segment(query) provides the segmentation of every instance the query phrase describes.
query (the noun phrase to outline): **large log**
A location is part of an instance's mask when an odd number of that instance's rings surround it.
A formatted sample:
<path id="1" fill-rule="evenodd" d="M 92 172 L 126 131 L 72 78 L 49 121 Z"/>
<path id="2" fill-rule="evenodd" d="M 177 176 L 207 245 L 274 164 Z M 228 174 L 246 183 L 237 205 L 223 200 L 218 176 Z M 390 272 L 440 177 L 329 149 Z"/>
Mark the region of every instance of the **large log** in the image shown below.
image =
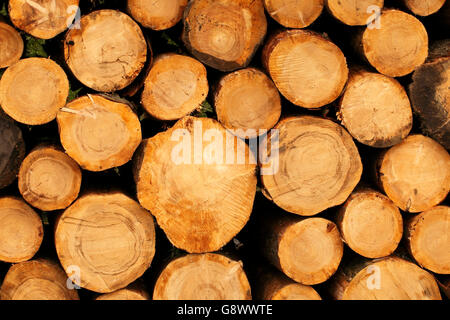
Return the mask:
<path id="1" fill-rule="evenodd" d="M 266 69 L 283 96 L 296 105 L 306 108 L 319 108 L 334 101 L 341 93 L 348 78 L 348 70 L 345 57 L 340 49 L 326 38 L 312 31 L 296 30 L 286 30 L 275 35 L 267 41 L 263 50 L 262 60 Z"/>
<path id="2" fill-rule="evenodd" d="M 450 154 L 439 144 L 430 138 L 420 135 L 411 135 L 402 142 L 383 153 L 378 160 L 377 165 L 377 177 L 379 186 L 383 189 L 385 193 L 398 207 L 405 211 L 414 212 L 421 212 L 429 209 L 437 205 L 445 199 L 450 189 Z"/>
<path id="3" fill-rule="evenodd" d="M 170 129 L 144 141 L 137 154 L 134 165 L 134 172 L 139 202 L 155 216 L 160 226 L 174 245 L 191 253 L 199 253 L 216 251 L 230 241 L 246 224 L 250 216 L 256 191 L 256 178 L 255 174 L 256 164 L 245 142 L 231 134 L 216 121 L 208 118 L 185 117 L 179 121 Z"/>
<path id="4" fill-rule="evenodd" d="M 424 63 L 428 55 L 428 36 L 427 31 L 422 23 L 415 17 L 402 11 L 389 9 L 390 10 L 383 10 L 379 18 L 367 27 L 362 34 L 358 34 L 355 38 L 355 45 L 358 52 L 379 72 L 392 77 L 397 77 L 404 76 L 414 71 L 414 69 Z"/>
<path id="5" fill-rule="evenodd" d="M 100 92 L 112 92 L 125 88 L 134 81 L 144 67 L 147 57 L 147 42 L 138 24 L 127 15 L 119 11 L 113 10 L 99 10 L 82 17 L 80 21 L 80 29 L 74 28 L 67 33 L 64 43 L 64 49 L 65 61 L 77 79 L 88 87 Z"/>
<path id="6" fill-rule="evenodd" d="M 421 123 L 422 131 L 443 145 L 445 148 L 450 149 L 450 90 L 448 90 L 450 78 L 450 40 L 444 40 L 433 45 L 428 59 L 426 63 L 416 69 L 412 77 L 413 81 L 409 87 L 410 98 L 414 111 L 419 118 Z"/>
<path id="7" fill-rule="evenodd" d="M 184 14 L 184 26 L 182 38 L 189 51 L 198 59 L 207 65 L 222 71 L 231 71 L 247 66 L 252 58 L 263 39 L 266 33 L 267 25 L 262 0 L 239 0 L 235 1 L 221 0 L 194 0 L 189 2 Z"/>
<path id="8" fill-rule="evenodd" d="M 78 294 L 76 290 L 67 288 L 67 276 L 58 264 L 45 259 L 40 259 L 20 263 L 12 265 L 6 275 L 0 290 L 0 300 L 79 300 Z"/>
<path id="9" fill-rule="evenodd" d="M 65 105 L 69 92 L 69 82 L 63 69 L 56 63 L 50 59 L 42 58 L 28 58 L 19 61 L 7 69 L 4 73 L 0 81 L 0 104 L 5 112 L 16 121 L 30 125 L 39 125 L 47 123 L 55 119 L 57 112 Z"/>
<path id="10" fill-rule="evenodd" d="M 400 142 L 407 137 L 412 128 L 413 122 L 412 110 L 408 96 L 406 92 L 400 83 L 394 79 L 381 74 L 369 72 L 361 69 L 353 69 L 350 74 L 349 80 L 342 97 L 339 102 L 339 108 L 338 117 L 352 136 L 360 142 L 371 147 L 383 148 L 390 147 Z"/>
<path id="11" fill-rule="evenodd" d="M 155 61 L 145 81 L 144 88 L 141 99 L 142 105 L 146 111 L 156 119 L 165 120 L 177 120 L 191 113 L 198 108 L 207 97 L 209 89 L 206 68 L 198 61 L 190 57 L 176 54 L 163 54 L 155 59 Z"/>
<path id="12" fill-rule="evenodd" d="M 46 211 L 58 210 L 67 208 L 78 196 L 80 189 L 82 177 L 80 168 L 76 162 L 57 147 L 44 145 L 36 148 L 28 154 L 22 163 L 18 177 L 18 184 L 19 190 L 25 200 L 34 207 Z"/>
<path id="13" fill-rule="evenodd" d="M 428 16 L 435 13 L 442 8 L 443 5 L 445 4 L 446 0 L 403 0 L 404 3 L 407 7 L 410 10 L 415 14 L 421 16 Z"/>
<path id="14" fill-rule="evenodd" d="M 274 127 L 278 130 L 279 141 L 273 144 L 268 143 L 269 148 L 267 158 L 273 161 L 262 164 L 261 181 L 267 196 L 286 211 L 305 216 L 314 215 L 326 209 L 344 203 L 359 181 L 362 173 L 362 165 L 358 151 L 350 135 L 339 125 L 330 120 L 307 116 L 285 118 Z M 260 150 L 260 154 L 264 154 L 265 150 Z M 262 143 L 262 148 L 267 147 Z"/>
<path id="15" fill-rule="evenodd" d="M 361 255 L 368 258 L 379 258 L 391 255 L 397 247 L 402 237 L 403 231 L 403 220 L 399 210 L 390 199 L 380 193 L 370 189 L 362 189 L 352 193 L 340 210 L 337 217 L 337 223 L 344 241 L 352 250 Z"/>
<path id="16" fill-rule="evenodd" d="M 49 39 L 53 38 L 68 28 L 72 26 L 73 21 L 77 14 L 79 2 L 79 0 L 9 0 L 9 15 L 12 22 L 16 27 L 38 38 L 45 39 Z M 75 27 L 76 20 L 74 24 Z"/>
<path id="17" fill-rule="evenodd" d="M 324 6 L 324 0 L 305 0 L 301 1 L 291 0 L 264 0 L 265 7 L 270 16 L 280 24 L 287 28 L 304 28 L 312 24 L 321 14 Z"/>
<path id="18" fill-rule="evenodd" d="M 218 119 L 223 125 L 234 133 L 242 138 L 254 138 L 259 135 L 263 134 L 277 123 L 281 114 L 281 103 L 279 93 L 273 82 L 262 72 L 256 69 L 251 68 L 247 68 L 236 71 L 225 76 L 219 82 L 214 95 L 214 103 Z"/>
<path id="19" fill-rule="evenodd" d="M 72 101 L 58 113 L 57 118 L 61 142 L 68 155 L 72 158 L 84 169 L 92 171 L 101 171 L 120 166 L 128 162 L 139 145 L 142 139 L 141 126 L 138 118 L 131 106 L 124 100 L 102 95 L 87 95 Z"/>
<path id="20" fill-rule="evenodd" d="M 43 225 L 40 216 L 30 207 L 23 201 L 13 197 L 0 197 L 0 261 L 15 263 L 22 262 L 31 259 L 39 249 L 43 239 Z"/>
<path id="21" fill-rule="evenodd" d="M 342 22 L 348 25 L 353 26 L 363 26 L 368 24 L 372 21 L 377 8 L 380 12 L 384 5 L 384 0 L 360 0 L 356 1 L 352 0 L 326 0 L 326 4 L 327 8 L 333 16 Z"/>
<path id="22" fill-rule="evenodd" d="M 90 193 L 81 197 L 70 207 L 64 212 L 57 222 L 55 230 L 55 246 L 60 261 L 67 274 L 70 275 L 72 266 L 78 266 L 80 273 L 79 286 L 100 293 L 108 293 L 124 288 L 141 276 L 151 264 L 155 251 L 155 230 L 153 218 L 149 212 L 145 210 L 135 201 L 119 192 L 110 192 L 108 193 Z"/>
<path id="23" fill-rule="evenodd" d="M 189 254 L 183 257 L 178 258 L 170 262 L 161 273 L 156 283 L 153 295 L 153 300 L 251 300 L 251 292 L 249 283 L 240 261 L 236 261 L 219 254 Z"/>
<path id="24" fill-rule="evenodd" d="M 11 26 L 5 23 L 0 21 L 0 37 L 2 40 L 0 43 L 0 68 L 5 68 L 13 64 L 19 60 L 23 53 L 24 45 L 22 38 L 19 32 Z"/>
<path id="25" fill-rule="evenodd" d="M 411 254 L 419 265 L 433 272 L 440 274 L 450 274 L 450 239 L 449 235 L 450 217 L 450 207 L 446 206 L 437 206 L 408 219 L 405 231 L 405 237 L 408 248 Z"/>
<path id="26" fill-rule="evenodd" d="M 167 0 L 159 1 L 137 0 L 127 0 L 127 7 L 128 11 L 136 21 L 145 27 L 155 30 L 163 30 L 171 28 L 181 20 L 184 10 L 188 3 L 188 0 Z"/>

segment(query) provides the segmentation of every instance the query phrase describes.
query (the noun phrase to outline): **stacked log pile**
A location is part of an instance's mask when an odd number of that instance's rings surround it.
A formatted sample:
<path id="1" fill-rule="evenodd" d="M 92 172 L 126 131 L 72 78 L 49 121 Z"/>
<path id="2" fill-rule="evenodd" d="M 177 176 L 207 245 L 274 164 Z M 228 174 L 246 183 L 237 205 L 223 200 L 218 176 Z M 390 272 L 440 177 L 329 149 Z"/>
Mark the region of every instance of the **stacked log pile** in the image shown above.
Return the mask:
<path id="1" fill-rule="evenodd" d="M 450 258 L 450 89 L 450 37 L 445 26 L 449 0 L 360 0 L 179 0 L 147 1 L 9 0 L 0 13 L 0 250 L 0 300 L 187 300 L 204 299 L 231 300 L 424 299 L 441 300 L 449 293 Z"/>

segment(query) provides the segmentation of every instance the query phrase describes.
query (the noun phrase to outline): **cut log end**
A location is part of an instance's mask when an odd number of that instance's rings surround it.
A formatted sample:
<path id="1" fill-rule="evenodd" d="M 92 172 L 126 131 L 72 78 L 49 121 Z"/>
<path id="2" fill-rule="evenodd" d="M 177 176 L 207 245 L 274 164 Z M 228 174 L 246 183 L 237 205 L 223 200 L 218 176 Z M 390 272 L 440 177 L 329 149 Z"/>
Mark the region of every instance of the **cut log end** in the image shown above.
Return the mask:
<path id="1" fill-rule="evenodd" d="M 10 197 L 2 197 L 0 200 L 0 261 L 15 263 L 22 262 L 31 259 L 37 252 L 43 240 L 43 226 L 40 216 L 30 207 L 24 202 L 16 198 Z"/>
<path id="2" fill-rule="evenodd" d="M 243 0 L 231 2 L 227 0 L 194 0 L 189 3 L 184 14 L 184 28 L 182 37 L 186 46 L 192 53 L 196 57 L 205 64 L 222 71 L 232 71 L 247 66 L 263 39 L 266 33 L 267 25 L 262 0 Z"/>
<path id="3" fill-rule="evenodd" d="M 327 7 L 331 14 L 339 20 L 344 23 L 351 26 L 363 26 L 370 23 L 372 17 L 374 16 L 375 8 L 382 9 L 384 5 L 384 0 L 360 0 L 356 1 L 352 0 L 327 0 Z"/>
<path id="4" fill-rule="evenodd" d="M 18 184 L 20 192 L 26 201 L 33 206 L 44 211 L 51 211 L 67 208 L 78 196 L 81 184 L 81 171 L 77 163 L 63 152 L 52 146 L 37 147 L 26 157 L 21 166 L 19 173 L 19 180 Z"/>
<path id="5" fill-rule="evenodd" d="M 360 142 L 372 147 L 383 148 L 392 146 L 400 142 L 407 137 L 412 128 L 413 119 L 411 107 L 408 96 L 406 92 L 399 82 L 392 78 L 380 74 L 368 72 L 360 70 L 353 70 L 351 74 L 344 93 L 339 103 L 339 112 L 338 116 L 351 135 Z"/>
<path id="6" fill-rule="evenodd" d="M 131 300 L 135 301 L 142 300 L 150 300 L 150 296 L 143 288 L 140 284 L 134 283 L 123 289 L 118 290 L 114 292 L 100 295 L 94 300 L 103 300 L 124 301 Z"/>
<path id="7" fill-rule="evenodd" d="M 296 30 L 288 30 L 278 34 L 270 39 L 265 46 L 263 52 L 263 62 L 275 84 L 284 97 L 296 105 L 306 108 L 318 108 L 334 101 L 341 93 L 348 78 L 348 70 L 345 57 L 340 49 L 334 44 L 320 35 L 310 31 Z"/>
<path id="8" fill-rule="evenodd" d="M 410 219 L 407 225 L 407 243 L 411 254 L 421 266 L 433 272 L 440 274 L 450 274 L 450 244 L 450 238 L 448 235 L 450 231 L 450 207 L 444 206 L 438 206 L 424 212 Z"/>
<path id="9" fill-rule="evenodd" d="M 274 168 L 279 170 L 261 174 L 262 184 L 272 200 L 284 210 L 304 216 L 314 215 L 326 209 L 343 203 L 354 189 L 361 177 L 362 167 L 360 156 L 351 136 L 340 126 L 329 120 L 308 116 L 287 118 L 279 122 L 275 128 L 279 130 L 279 145 L 268 151 L 269 157 L 274 157 L 277 162 Z M 267 165 L 262 165 L 262 169 L 266 169 Z"/>
<path id="10" fill-rule="evenodd" d="M 222 255 L 216 254 L 191 254 L 172 261 L 162 272 L 157 281 L 153 295 L 153 300 L 251 300 L 251 295 L 250 286 L 242 266 L 241 262 L 232 260 Z"/>
<path id="11" fill-rule="evenodd" d="M 206 69 L 201 63 L 194 59 L 187 56 L 172 54 L 165 54 L 158 57 L 155 61 L 150 72 L 145 81 L 145 87 L 142 96 L 141 102 L 146 111 L 156 119 L 165 120 L 177 120 L 191 113 L 198 108 L 206 98 L 209 90 Z"/>
<path id="12" fill-rule="evenodd" d="M 421 16 L 428 16 L 440 10 L 444 4 L 445 4 L 446 0 L 403 0 L 403 1 L 408 8 L 410 10 L 415 14 Z"/>
<path id="13" fill-rule="evenodd" d="M 22 55 L 24 47 L 24 44 L 19 32 L 15 29 L 6 23 L 0 22 L 0 39 L 3 39 L 0 43 L 0 68 L 5 68 L 13 64 L 18 61 Z"/>
<path id="14" fill-rule="evenodd" d="M 38 125 L 47 123 L 55 119 L 57 112 L 65 105 L 69 90 L 69 82 L 65 73 L 59 65 L 50 59 L 40 58 L 27 58 L 19 61 L 7 69 L 0 80 L 0 103 L 4 111 L 15 120 L 22 123 L 30 125 Z"/>
<path id="15" fill-rule="evenodd" d="M 273 19 L 286 28 L 304 28 L 312 24 L 321 14 L 324 6 L 324 0 L 307 0 L 299 1 L 287 0 L 289 1 L 281 0 L 264 0 L 264 4 L 267 11 Z"/>
<path id="16" fill-rule="evenodd" d="M 403 222 L 402 217 L 398 209 L 389 198 L 373 190 L 365 189 L 354 192 L 349 198 L 341 209 L 338 216 L 338 225 L 344 240 L 351 249 L 361 255 L 368 258 L 379 258 L 388 256 L 394 252 L 398 245 L 402 237 L 403 229 Z"/>
<path id="17" fill-rule="evenodd" d="M 281 106 L 280 97 L 277 89 L 271 80 L 262 72 L 251 68 L 236 71 L 222 78 L 215 93 L 214 102 L 218 120 L 226 127 L 242 138 L 254 138 L 263 132 L 260 130 L 270 130 L 278 121 L 281 114 Z"/>
<path id="18" fill-rule="evenodd" d="M 389 198 L 400 208 L 405 211 L 414 212 L 421 212 L 429 209 L 438 204 L 445 199 L 450 189 L 450 156 L 446 150 L 439 144 L 430 138 L 420 135 L 411 135 L 401 143 L 393 147 L 383 154 L 379 161 L 379 183 Z"/>
<path id="19" fill-rule="evenodd" d="M 136 0 L 128 0 L 127 5 L 128 10 L 135 20 L 136 20 L 145 27 L 155 30 L 164 30 L 173 27 L 181 20 L 185 7 L 187 6 L 188 0 L 170 0 L 158 1 Z"/>
<path id="20" fill-rule="evenodd" d="M 114 100 L 110 97 L 98 95 L 89 95 L 74 100 L 58 113 L 57 118 L 60 133 L 61 143 L 66 151 L 82 168 L 92 171 L 101 171 L 120 166 L 128 162 L 132 157 L 134 152 L 140 144 L 142 137 L 140 122 L 137 116 L 128 104 Z"/>
<path id="21" fill-rule="evenodd" d="M 80 21 L 81 29 L 71 29 L 67 34 L 64 43 L 64 51 L 66 63 L 78 80 L 88 87 L 100 92 L 112 92 L 123 89 L 133 82 L 144 67 L 147 57 L 147 43 L 138 24 L 127 15 L 119 11 L 113 10 L 99 10 L 82 17 Z"/>
<path id="22" fill-rule="evenodd" d="M 91 193 L 80 198 L 70 207 L 63 214 L 57 222 L 55 233 L 55 244 L 59 259 L 67 274 L 71 273 L 70 268 L 75 265 L 79 267 L 81 275 L 80 286 L 99 293 L 109 293 L 124 288 L 142 275 L 150 265 L 155 251 L 155 230 L 152 216 L 137 203 L 130 198 L 120 193 L 111 193 L 104 194 Z"/>
<path id="23" fill-rule="evenodd" d="M 362 46 L 363 54 L 372 66 L 382 73 L 388 76 L 395 77 L 404 76 L 414 71 L 414 69 L 424 63 L 428 55 L 428 35 L 426 30 L 422 23 L 413 16 L 398 10 L 384 10 L 380 17 L 379 27 L 374 21 L 374 24 L 367 27 L 362 36 Z"/>

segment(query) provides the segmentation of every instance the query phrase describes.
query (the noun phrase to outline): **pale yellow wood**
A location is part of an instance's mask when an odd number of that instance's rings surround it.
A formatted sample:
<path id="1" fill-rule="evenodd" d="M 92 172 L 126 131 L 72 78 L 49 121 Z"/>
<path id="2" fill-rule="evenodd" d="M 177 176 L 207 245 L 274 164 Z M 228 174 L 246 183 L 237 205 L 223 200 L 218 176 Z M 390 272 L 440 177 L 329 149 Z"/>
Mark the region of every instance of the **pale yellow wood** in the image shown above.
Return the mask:
<path id="1" fill-rule="evenodd" d="M 264 4 L 267 11 L 271 17 L 283 26 L 287 28 L 305 28 L 314 22 L 321 14 L 324 6 L 324 0 L 264 0 Z"/>
<path id="2" fill-rule="evenodd" d="M 155 30 L 163 30 L 171 28 L 181 20 L 184 10 L 188 3 L 188 0 L 128 0 L 127 3 L 128 12 L 133 16 L 133 18 L 145 27 Z"/>
<path id="3" fill-rule="evenodd" d="M 95 300 L 109 300 L 118 301 L 135 300 L 133 301 L 142 300 L 150 300 L 149 294 L 143 289 L 141 284 L 133 283 L 127 287 L 116 291 L 115 292 L 103 294 L 97 297 Z"/>
<path id="4" fill-rule="evenodd" d="M 377 10 L 381 10 L 384 5 L 384 0 L 326 0 L 326 4 L 328 9 L 332 15 L 342 22 L 348 25 L 353 26 L 363 26 L 368 24 L 375 17 Z"/>
<path id="5" fill-rule="evenodd" d="M 19 32 L 11 26 L 5 23 L 0 22 L 0 68 L 5 68 L 13 64 L 19 60 L 22 55 L 24 47 L 24 44 Z"/>
<path id="6" fill-rule="evenodd" d="M 408 8 L 410 10 L 415 14 L 421 16 L 428 16 L 437 12 L 445 4 L 446 0 L 403 0 L 403 1 Z"/>

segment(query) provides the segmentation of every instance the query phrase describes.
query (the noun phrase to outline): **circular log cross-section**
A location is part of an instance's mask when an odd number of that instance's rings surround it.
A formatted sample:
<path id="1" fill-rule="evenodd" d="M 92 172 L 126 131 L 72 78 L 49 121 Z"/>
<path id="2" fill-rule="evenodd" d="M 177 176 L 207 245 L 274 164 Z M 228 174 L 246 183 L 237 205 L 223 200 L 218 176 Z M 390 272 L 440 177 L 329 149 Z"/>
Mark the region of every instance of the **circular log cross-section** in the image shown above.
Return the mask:
<path id="1" fill-rule="evenodd" d="M 403 222 L 401 214 L 399 210 L 390 199 L 376 191 L 367 189 L 354 192 L 349 198 L 339 212 L 338 217 L 338 225 L 343 239 L 352 250 L 361 255 L 368 258 L 380 258 L 391 255 L 397 247 L 402 237 L 403 231 Z"/>
<path id="2" fill-rule="evenodd" d="M 240 262 L 232 260 L 220 254 L 190 254 L 174 260 L 170 262 L 160 275 L 156 283 L 153 295 L 153 300 L 251 300 L 251 295 L 250 286 L 248 280 Z"/>
<path id="3" fill-rule="evenodd" d="M 71 290 L 67 288 L 67 276 L 58 264 L 44 259 L 39 259 L 12 265 L 6 275 L 0 290 L 0 300 L 79 300 L 77 290 Z"/>
<path id="4" fill-rule="evenodd" d="M 49 39 L 53 38 L 68 28 L 72 26 L 73 21 L 78 11 L 79 0 L 9 0 L 9 15 L 13 24 L 18 28 L 30 34 L 35 37 L 43 39 Z"/>
<path id="5" fill-rule="evenodd" d="M 400 142 L 407 137 L 412 128 L 413 120 L 411 105 L 406 92 L 399 82 L 392 78 L 376 73 L 356 70 L 351 72 L 347 85 L 339 104 L 339 111 L 338 116 L 342 123 L 353 137 L 363 144 L 373 147 L 382 148 L 390 147 Z"/>
<path id="6" fill-rule="evenodd" d="M 300 1 L 296 0 L 264 0 L 265 7 L 270 16 L 280 24 L 287 28 L 304 28 L 312 24 L 321 14 L 324 6 L 324 0 L 304 0 Z"/>
<path id="7" fill-rule="evenodd" d="M 127 287 L 113 292 L 100 295 L 94 300 L 103 300 L 124 301 L 131 300 L 135 301 L 140 300 L 150 300 L 150 296 L 140 285 L 132 284 Z"/>
<path id="8" fill-rule="evenodd" d="M 55 119 L 57 112 L 65 105 L 69 92 L 69 82 L 65 73 L 59 65 L 50 59 L 42 58 L 28 58 L 19 61 L 7 69 L 4 73 L 0 81 L 0 104 L 5 112 L 11 117 L 18 122 L 30 125 L 39 125 L 47 123 Z"/>
<path id="9" fill-rule="evenodd" d="M 263 63 L 281 94 L 294 104 L 306 108 L 318 108 L 332 102 L 339 97 L 348 79 L 348 70 L 345 56 L 337 46 L 317 33 L 301 30 L 287 30 L 276 35 L 266 42 L 263 52 Z"/>
<path id="10" fill-rule="evenodd" d="M 407 222 L 406 233 L 407 244 L 412 255 L 421 266 L 429 270 L 439 274 L 450 274 L 450 239 L 449 235 L 450 229 L 450 207 L 446 206 L 437 206 L 418 215 L 412 218 Z"/>
<path id="11" fill-rule="evenodd" d="M 363 55 L 374 68 L 379 72 L 392 77 L 399 77 L 404 76 L 414 71 L 414 69 L 424 63 L 428 55 L 428 35 L 426 29 L 418 19 L 413 16 L 398 10 L 384 10 L 379 18 L 379 28 L 376 22 L 366 28 L 362 35 L 362 43 L 357 44 Z"/>
<path id="12" fill-rule="evenodd" d="M 408 8 L 410 10 L 415 14 L 421 16 L 428 16 L 440 10 L 444 4 L 445 4 L 446 0 L 403 0 L 404 3 Z"/>
<path id="13" fill-rule="evenodd" d="M 405 211 L 414 212 L 421 212 L 432 208 L 444 200 L 450 190 L 450 155 L 442 146 L 430 138 L 420 135 L 411 135 L 401 143 L 393 147 L 383 154 L 378 163 L 378 176 L 379 184 L 390 199 L 400 208 Z"/>
<path id="14" fill-rule="evenodd" d="M 139 120 L 131 107 L 124 102 L 113 100 L 106 96 L 94 95 L 89 95 L 77 99 L 67 104 L 65 108 L 58 113 L 57 118 L 61 142 L 68 155 L 72 158 L 84 169 L 92 171 L 101 171 L 120 166 L 129 162 L 142 139 L 141 127 Z"/>
<path id="15" fill-rule="evenodd" d="M 19 171 L 20 166 L 25 155 L 25 144 L 21 130 L 13 120 L 0 111 L 0 189 L 10 185 L 15 179 Z"/>
<path id="16" fill-rule="evenodd" d="M 328 9 L 335 18 L 348 25 L 353 26 L 362 26 L 366 25 L 371 22 L 374 16 L 375 10 L 373 9 L 382 9 L 384 5 L 384 0 L 327 0 L 326 3 Z"/>
<path id="17" fill-rule="evenodd" d="M 185 7 L 187 6 L 188 0 L 165 0 L 159 1 L 137 0 L 128 0 L 127 5 L 128 11 L 135 20 L 145 27 L 155 30 L 163 30 L 168 29 L 176 25 L 181 20 Z"/>
<path id="18" fill-rule="evenodd" d="M 0 22 L 0 39 L 3 39 L 0 43 L 0 68 L 5 68 L 13 64 L 18 61 L 21 57 L 24 49 L 24 44 L 20 33 L 16 31 L 13 27 L 5 23 Z"/>
<path id="19" fill-rule="evenodd" d="M 81 197 L 70 207 L 63 214 L 58 221 L 55 230 L 55 243 L 58 256 L 61 263 L 67 274 L 70 274 L 71 266 L 77 266 L 80 271 L 80 286 L 99 293 L 108 293 L 124 288 L 141 276 L 151 264 L 155 251 L 155 229 L 152 216 L 132 199 L 120 193 L 110 193 L 101 194 L 93 193 Z"/>
<path id="20" fill-rule="evenodd" d="M 304 216 L 311 216 L 331 207 L 341 204 L 346 200 L 359 181 L 362 173 L 362 166 L 360 156 L 351 136 L 340 126 L 332 121 L 316 117 L 303 116 L 287 118 L 279 122 L 275 127 L 278 131 L 279 140 L 278 145 L 271 146 L 268 142 L 268 159 L 275 159 L 276 165 L 270 164 L 275 169 L 262 172 L 269 168 L 267 164 L 262 164 L 261 180 L 268 197 L 284 210 Z M 263 148 L 267 147 L 262 143 Z"/>
<path id="21" fill-rule="evenodd" d="M 232 239 L 248 222 L 252 210 L 256 189 L 256 178 L 255 174 L 256 162 L 244 141 L 234 136 L 215 120 L 206 118 L 185 117 L 177 122 L 174 127 L 145 141 L 138 152 L 135 163 L 135 177 L 139 202 L 155 216 L 159 225 L 165 232 L 172 244 L 191 253 L 204 253 L 218 250 Z"/>
<path id="22" fill-rule="evenodd" d="M 216 90 L 214 100 L 215 107 L 218 119 L 226 128 L 242 138 L 254 138 L 259 135 L 265 133 L 264 130 L 270 130 L 279 120 L 281 113 L 281 105 L 279 93 L 273 82 L 262 72 L 252 68 L 247 68 L 230 73 L 221 79 Z"/>
<path id="23" fill-rule="evenodd" d="M 0 261 L 15 263 L 22 262 L 31 259 L 39 249 L 43 239 L 43 226 L 40 216 L 34 210 L 21 200 L 11 197 L 0 197 Z"/>
<path id="24" fill-rule="evenodd" d="M 81 171 L 77 163 L 63 152 L 52 146 L 45 146 L 34 149 L 24 160 L 20 169 L 18 182 L 19 190 L 25 200 L 34 207 L 46 211 L 58 210 L 67 208 L 78 196 L 81 184 Z"/>
<path id="25" fill-rule="evenodd" d="M 184 26 L 182 38 L 187 48 L 194 56 L 205 64 L 221 71 L 232 71 L 247 66 L 265 36 L 267 28 L 267 23 L 264 11 L 262 0 L 239 0 L 235 1 L 223 0 L 192 0 L 188 5 L 184 14 Z"/>
<path id="26" fill-rule="evenodd" d="M 156 119 L 165 120 L 177 120 L 191 113 L 198 108 L 207 97 L 209 89 L 206 68 L 198 61 L 190 57 L 176 54 L 163 54 L 156 59 L 145 81 L 144 88 L 141 99 L 142 105 L 148 113 Z"/>
<path id="27" fill-rule="evenodd" d="M 147 57 L 147 43 L 138 24 L 127 15 L 119 11 L 113 10 L 99 10 L 82 17 L 80 21 L 81 28 L 68 30 L 64 43 L 64 53 L 66 62 L 72 72 L 78 80 L 88 87 L 100 92 L 112 92 L 123 89 L 133 82 L 144 67 Z"/>

